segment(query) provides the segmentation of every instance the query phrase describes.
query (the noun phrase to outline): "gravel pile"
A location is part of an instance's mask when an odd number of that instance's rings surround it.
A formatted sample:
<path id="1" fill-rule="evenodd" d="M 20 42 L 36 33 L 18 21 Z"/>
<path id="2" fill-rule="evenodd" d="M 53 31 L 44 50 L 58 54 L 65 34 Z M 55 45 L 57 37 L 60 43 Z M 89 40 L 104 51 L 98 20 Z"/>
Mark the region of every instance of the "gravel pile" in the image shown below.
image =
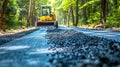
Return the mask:
<path id="1" fill-rule="evenodd" d="M 65 30 L 59 29 L 56 29 L 52 30 L 47 30 L 47 34 L 48 33 L 45 37 L 49 39 L 49 43 L 47 44 L 51 44 L 50 49 L 51 50 L 58 50 L 56 53 L 50 54 L 51 57 L 49 61 L 53 66 L 58 67 L 119 67 L 120 65 L 120 43 L 115 41 L 104 39 L 106 38 L 102 38 L 94 36 L 88 36 L 80 32 L 79 32 L 72 30 Z M 59 48 L 63 48 L 63 51 L 59 51 L 58 49 Z"/>

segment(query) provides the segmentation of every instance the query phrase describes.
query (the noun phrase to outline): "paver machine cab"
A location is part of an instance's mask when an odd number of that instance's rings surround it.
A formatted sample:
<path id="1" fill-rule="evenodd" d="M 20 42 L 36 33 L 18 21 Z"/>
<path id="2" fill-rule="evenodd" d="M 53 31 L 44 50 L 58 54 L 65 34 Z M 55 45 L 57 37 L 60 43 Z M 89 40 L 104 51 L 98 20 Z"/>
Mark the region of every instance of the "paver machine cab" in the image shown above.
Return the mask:
<path id="1" fill-rule="evenodd" d="M 37 21 L 36 25 L 39 26 L 48 25 L 52 25 L 56 27 L 58 27 L 58 21 L 56 21 L 56 17 L 55 12 L 51 12 L 51 6 L 46 5 L 42 5 L 41 8 L 40 12 L 40 16 Z"/>

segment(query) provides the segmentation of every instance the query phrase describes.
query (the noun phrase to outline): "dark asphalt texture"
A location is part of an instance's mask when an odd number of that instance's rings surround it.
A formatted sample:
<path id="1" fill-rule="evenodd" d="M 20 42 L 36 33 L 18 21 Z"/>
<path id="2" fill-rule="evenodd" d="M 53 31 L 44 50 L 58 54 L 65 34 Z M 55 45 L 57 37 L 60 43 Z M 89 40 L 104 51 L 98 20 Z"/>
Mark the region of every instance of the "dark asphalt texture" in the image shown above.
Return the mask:
<path id="1" fill-rule="evenodd" d="M 117 36 L 119 36 L 119 32 L 107 31 L 104 33 L 100 30 L 90 30 L 86 29 L 70 28 L 60 27 L 57 29 L 51 26 L 46 26 L 48 27 L 41 27 L 37 30 L 27 35 L 17 39 L 11 41 L 0 46 L 0 67 L 119 67 L 120 65 L 120 42 L 118 41 L 120 37 Z M 117 37 L 118 38 L 110 37 L 108 33 L 112 34 L 112 35 L 116 33 Z M 87 32 L 89 33 L 84 33 Z M 100 33 L 102 32 L 103 34 Z M 99 32 L 99 36 L 98 34 Z M 105 34 L 106 32 L 107 34 Z M 95 33 L 96 32 L 98 33 Z M 104 34 L 106 35 L 103 35 Z M 93 36 L 94 35 L 96 36 Z"/>

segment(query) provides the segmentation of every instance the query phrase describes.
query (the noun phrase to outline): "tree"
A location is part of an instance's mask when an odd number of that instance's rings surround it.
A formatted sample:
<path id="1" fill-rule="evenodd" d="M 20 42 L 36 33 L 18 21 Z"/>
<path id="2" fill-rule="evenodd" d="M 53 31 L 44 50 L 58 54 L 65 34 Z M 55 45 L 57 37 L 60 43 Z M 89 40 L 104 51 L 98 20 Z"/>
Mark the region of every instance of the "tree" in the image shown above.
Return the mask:
<path id="1" fill-rule="evenodd" d="M 35 1 L 37 0 L 32 0 L 32 9 L 31 14 L 32 20 L 31 18 L 32 22 L 32 26 L 35 26 L 36 18 L 36 8 L 35 3 L 36 5 Z"/>
<path id="2" fill-rule="evenodd" d="M 6 14 L 6 9 L 8 2 L 8 0 L 3 0 L 3 2 L 1 10 L 1 15 L 0 28 L 3 32 L 4 31 L 6 30 L 6 20 L 5 22 Z"/>
<path id="3" fill-rule="evenodd" d="M 75 22 L 73 10 L 73 7 L 71 7 L 71 11 L 72 19 L 73 26 L 75 26 Z"/>
<path id="4" fill-rule="evenodd" d="M 27 22 L 27 27 L 31 26 L 30 25 L 30 21 L 31 13 L 32 4 L 32 0 L 30 0 L 29 5 L 28 13 Z"/>
<path id="5" fill-rule="evenodd" d="M 18 18 L 19 22 L 19 25 L 21 28 L 26 27 L 27 17 L 28 13 L 27 15 L 28 10 L 27 12 L 28 8 L 29 4 L 28 6 L 29 2 L 29 0 L 18 0 L 17 3 L 19 7 L 18 12 L 19 10 L 19 18 L 18 16 L 19 20 Z"/>
<path id="6" fill-rule="evenodd" d="M 76 0 L 76 21 L 75 26 L 79 25 L 78 24 L 78 8 L 79 10 L 78 6 L 78 2 L 80 1 Z"/>
<path id="7" fill-rule="evenodd" d="M 78 26 L 78 23 L 83 24 L 95 24 L 99 22 L 100 23 L 103 25 L 106 25 L 111 26 L 109 25 L 116 26 L 120 26 L 120 19 L 119 21 L 120 14 L 120 10 L 119 6 L 120 2 L 119 0 L 0 0 L 0 7 L 1 5 L 0 14 L 0 29 L 4 31 L 5 31 L 5 29 L 17 28 L 29 27 L 31 25 L 35 26 L 34 25 L 36 20 L 37 19 L 35 18 L 40 16 L 40 9 L 41 5 L 46 4 L 50 4 L 51 2 L 52 8 L 56 8 L 57 19 L 58 21 L 63 23 L 68 26 L 69 26 L 72 22 L 73 26 Z M 81 22 L 79 21 L 83 21 L 83 23 Z M 21 22 L 21 23 L 19 22 L 20 20 Z M 79 3 L 80 2 L 82 3 Z"/>
<path id="8" fill-rule="evenodd" d="M 69 8 L 68 12 L 67 23 L 68 28 L 69 26 L 70 14 L 71 10 Z"/>
<path id="9" fill-rule="evenodd" d="M 100 20 L 100 24 L 103 24 L 101 25 L 105 24 L 106 20 L 106 6 L 107 0 L 101 0 L 101 13 Z"/>
<path id="10" fill-rule="evenodd" d="M 87 13 L 86 8 L 85 6 L 82 10 L 83 21 L 86 25 L 88 23 L 87 21 L 88 17 L 87 19 Z M 81 1 L 83 6 L 85 4 L 85 0 L 84 0 Z"/>

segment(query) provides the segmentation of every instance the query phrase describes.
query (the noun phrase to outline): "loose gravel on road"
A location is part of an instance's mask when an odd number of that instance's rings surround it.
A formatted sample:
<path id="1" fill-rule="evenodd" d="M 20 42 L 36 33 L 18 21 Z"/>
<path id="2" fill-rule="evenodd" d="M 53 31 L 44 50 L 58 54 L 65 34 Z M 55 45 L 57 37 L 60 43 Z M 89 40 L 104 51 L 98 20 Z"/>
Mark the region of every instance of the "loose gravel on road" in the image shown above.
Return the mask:
<path id="1" fill-rule="evenodd" d="M 84 34 L 80 32 L 78 32 L 74 30 L 55 29 L 52 30 L 48 29 L 47 32 L 46 38 L 50 39 L 49 40 L 48 44 L 54 44 L 50 46 L 50 50 L 57 50 L 58 48 L 62 48 L 62 51 L 59 51 L 53 54 L 49 54 L 52 56 L 50 60 L 49 61 L 53 66 L 58 67 L 120 67 L 120 43 L 112 40 L 107 40 L 109 39 L 102 38 L 95 36 L 89 36 Z"/>
<path id="2" fill-rule="evenodd" d="M 2 40 L 6 42 L 2 45 L 0 45 L 0 67 L 120 67 L 120 42 L 119 42 L 115 40 L 109 40 L 109 39 L 96 36 L 89 36 L 89 35 L 77 30 L 60 27 L 57 29 L 53 27 L 49 26 L 44 26 L 46 27 L 40 27 L 35 31 L 29 34 L 29 32 L 26 36 L 24 33 L 22 35 L 22 33 L 18 35 L 16 33 L 16 35 L 4 37 L 5 38 L 7 39 L 4 40 Z M 88 32 L 86 30 L 82 29 L 84 32 Z M 7 41 L 6 40 L 10 38 L 11 38 L 13 38 Z M 0 44 L 4 42 L 1 42 L 1 38 L 0 40 Z M 98 30 L 98 34 L 100 32 L 102 32 Z M 93 32 L 91 29 L 90 32 Z M 23 36 L 24 34 L 25 36 Z M 96 30 L 95 31 L 96 33 Z M 21 37 L 22 36 L 24 37 Z M 22 38 L 19 38 L 20 37 Z"/>

